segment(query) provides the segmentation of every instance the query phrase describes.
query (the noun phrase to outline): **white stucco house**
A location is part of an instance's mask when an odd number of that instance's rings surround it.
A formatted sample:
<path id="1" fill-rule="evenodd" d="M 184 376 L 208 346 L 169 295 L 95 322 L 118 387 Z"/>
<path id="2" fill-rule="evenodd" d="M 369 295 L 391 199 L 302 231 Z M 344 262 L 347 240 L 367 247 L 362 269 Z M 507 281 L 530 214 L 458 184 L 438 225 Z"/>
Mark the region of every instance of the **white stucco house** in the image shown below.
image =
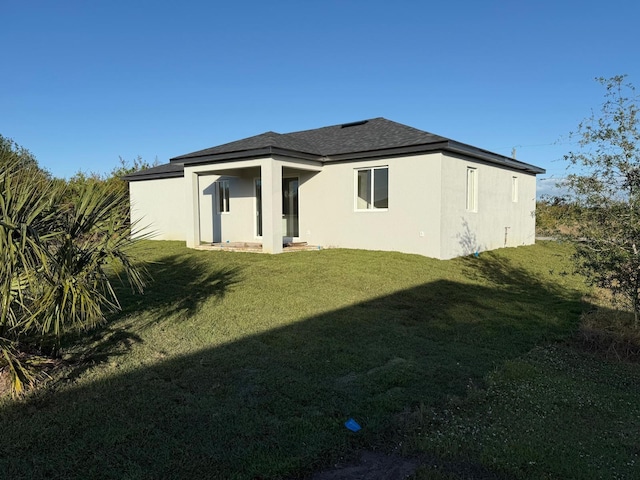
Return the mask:
<path id="1" fill-rule="evenodd" d="M 536 174 L 544 173 L 543 169 L 494 153 L 382 118 L 284 134 L 270 132 L 172 158 L 169 163 L 129 175 L 132 220 L 152 231 L 158 240 L 184 240 L 190 248 L 206 243 L 246 242 L 260 244 L 265 253 L 281 253 L 286 242 L 301 242 L 325 248 L 334 247 L 407 252 L 444 259 L 502 247 L 532 244 L 535 240 Z"/>

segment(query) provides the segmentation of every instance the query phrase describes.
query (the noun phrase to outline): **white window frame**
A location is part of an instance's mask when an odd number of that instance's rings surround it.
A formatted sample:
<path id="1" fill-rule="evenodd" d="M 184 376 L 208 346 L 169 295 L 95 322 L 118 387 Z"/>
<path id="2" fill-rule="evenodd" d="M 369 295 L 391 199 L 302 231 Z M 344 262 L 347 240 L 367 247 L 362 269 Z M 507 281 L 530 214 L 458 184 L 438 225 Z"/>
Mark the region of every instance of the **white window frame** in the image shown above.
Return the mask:
<path id="1" fill-rule="evenodd" d="M 217 183 L 218 190 L 217 201 L 217 205 L 218 213 L 222 214 L 226 214 L 230 213 L 230 180 L 219 180 L 215 183 Z"/>
<path id="2" fill-rule="evenodd" d="M 466 174 L 466 210 L 470 212 L 478 212 L 478 173 L 477 168 L 473 167 L 467 167 Z"/>
<path id="3" fill-rule="evenodd" d="M 375 193 L 375 170 L 387 170 L 387 198 L 389 195 L 389 169 L 388 165 L 382 165 L 380 166 L 376 166 L 354 169 L 354 210 L 357 212 L 379 212 L 388 210 L 388 198 L 387 199 L 387 207 L 374 207 L 375 199 L 374 201 Z M 371 201 L 366 208 L 359 207 L 358 202 L 359 198 L 358 193 L 358 181 L 359 173 L 365 171 L 371 171 L 370 182 Z"/>
<path id="4" fill-rule="evenodd" d="M 512 185 L 511 183 L 512 189 L 511 188 L 512 198 L 512 202 L 516 203 L 518 202 L 519 192 L 519 180 L 517 176 L 512 176 Z"/>

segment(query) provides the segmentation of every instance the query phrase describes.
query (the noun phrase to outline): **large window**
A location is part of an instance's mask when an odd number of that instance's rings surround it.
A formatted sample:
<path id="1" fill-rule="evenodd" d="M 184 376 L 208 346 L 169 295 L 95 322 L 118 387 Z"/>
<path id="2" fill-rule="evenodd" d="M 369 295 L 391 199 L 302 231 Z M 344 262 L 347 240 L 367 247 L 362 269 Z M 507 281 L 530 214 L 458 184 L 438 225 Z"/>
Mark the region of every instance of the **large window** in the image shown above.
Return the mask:
<path id="1" fill-rule="evenodd" d="M 356 187 L 357 191 L 356 204 L 356 210 L 388 209 L 388 167 L 378 167 L 356 170 Z"/>
<path id="2" fill-rule="evenodd" d="M 468 167 L 467 171 L 466 198 L 466 208 L 468 211 L 477 212 L 477 168 Z"/>
<path id="3" fill-rule="evenodd" d="M 219 180 L 218 183 L 218 209 L 219 213 L 229 213 L 229 180 Z"/>

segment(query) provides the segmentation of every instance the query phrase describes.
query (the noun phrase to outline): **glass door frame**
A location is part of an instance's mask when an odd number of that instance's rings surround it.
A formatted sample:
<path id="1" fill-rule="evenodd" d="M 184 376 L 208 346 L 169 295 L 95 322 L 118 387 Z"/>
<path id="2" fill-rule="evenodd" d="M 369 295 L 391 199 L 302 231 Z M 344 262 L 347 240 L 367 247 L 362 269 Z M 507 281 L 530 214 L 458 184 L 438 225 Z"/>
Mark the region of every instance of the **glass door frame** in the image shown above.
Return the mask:
<path id="1" fill-rule="evenodd" d="M 282 207 L 283 229 L 283 239 L 290 239 L 290 241 L 298 240 L 300 236 L 299 231 L 299 177 L 296 175 L 283 176 L 282 195 Z M 292 192 L 290 187 L 285 190 L 285 187 L 291 185 L 292 181 L 295 181 L 295 191 L 294 198 L 289 198 L 287 202 L 284 194 Z M 289 210 L 294 210 L 290 214 Z"/>
<path id="2" fill-rule="evenodd" d="M 283 239 L 292 239 L 289 241 L 295 241 L 299 240 L 299 186 L 300 180 L 298 175 L 287 175 L 282 178 L 281 194 L 282 208 L 282 219 L 287 223 L 283 223 Z M 262 196 L 262 190 L 261 177 L 254 177 L 253 181 L 254 197 L 254 212 L 255 216 L 254 229 L 254 234 L 256 239 L 262 239 Z M 296 225 L 292 233 L 297 233 L 297 235 L 287 235 L 288 231 L 288 223 L 285 217 L 288 207 L 294 205 L 287 205 L 286 209 L 284 198 L 285 192 L 284 187 L 292 180 L 297 181 L 295 198 L 296 202 L 294 209 L 295 221 Z"/>

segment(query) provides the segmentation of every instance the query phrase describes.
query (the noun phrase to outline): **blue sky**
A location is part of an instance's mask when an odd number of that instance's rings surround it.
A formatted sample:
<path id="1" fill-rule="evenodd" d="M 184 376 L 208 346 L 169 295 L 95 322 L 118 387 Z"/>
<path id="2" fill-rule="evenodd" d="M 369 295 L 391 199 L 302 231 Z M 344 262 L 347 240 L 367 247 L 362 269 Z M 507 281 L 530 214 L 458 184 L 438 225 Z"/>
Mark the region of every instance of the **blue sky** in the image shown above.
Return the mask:
<path id="1" fill-rule="evenodd" d="M 0 133 L 32 151 L 42 166 L 61 178 L 79 171 L 108 172 L 118 164 L 118 156 L 165 162 L 171 157 L 271 130 L 284 133 L 380 116 L 508 156 L 515 146 L 519 159 L 548 169 L 542 179 L 562 177 L 565 165 L 559 160 L 570 147 L 566 134 L 603 101 L 603 90 L 593 78 L 628 73 L 629 80 L 640 87 L 640 64 L 637 29 L 640 7 L 637 1 L 402 1 L 181 1 L 36 1 L 2 0 L 0 95 Z"/>

